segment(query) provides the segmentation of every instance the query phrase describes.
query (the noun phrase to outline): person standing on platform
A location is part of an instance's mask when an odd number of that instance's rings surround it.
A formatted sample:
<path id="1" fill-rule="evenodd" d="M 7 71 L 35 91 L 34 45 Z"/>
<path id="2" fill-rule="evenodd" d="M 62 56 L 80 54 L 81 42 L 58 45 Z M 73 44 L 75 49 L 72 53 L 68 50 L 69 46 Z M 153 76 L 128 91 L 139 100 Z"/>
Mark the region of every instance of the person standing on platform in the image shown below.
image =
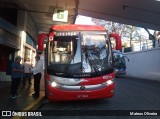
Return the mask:
<path id="1" fill-rule="evenodd" d="M 35 60 L 36 58 L 36 63 L 34 68 L 32 69 L 34 77 L 34 91 L 36 91 L 32 94 L 33 98 L 35 98 L 39 97 L 40 89 L 40 80 L 42 76 L 41 72 L 43 71 L 43 63 L 40 59 L 40 56 L 38 55 L 36 55 Z"/>
<path id="2" fill-rule="evenodd" d="M 23 81 L 23 85 L 24 87 L 27 79 L 28 81 L 29 86 L 31 83 L 32 85 L 31 80 L 31 67 L 30 60 L 28 57 L 27 60 L 25 58 L 24 62 L 24 66 L 23 64 L 24 72 Z"/>
<path id="3" fill-rule="evenodd" d="M 20 62 L 22 58 L 20 56 L 16 56 L 14 63 L 13 62 L 11 69 L 12 67 L 11 71 L 12 69 L 11 78 L 12 82 L 11 84 L 11 88 L 10 95 L 11 93 L 11 98 L 15 98 L 19 96 L 17 92 L 21 79 L 23 72 L 23 70 L 21 66 Z"/>

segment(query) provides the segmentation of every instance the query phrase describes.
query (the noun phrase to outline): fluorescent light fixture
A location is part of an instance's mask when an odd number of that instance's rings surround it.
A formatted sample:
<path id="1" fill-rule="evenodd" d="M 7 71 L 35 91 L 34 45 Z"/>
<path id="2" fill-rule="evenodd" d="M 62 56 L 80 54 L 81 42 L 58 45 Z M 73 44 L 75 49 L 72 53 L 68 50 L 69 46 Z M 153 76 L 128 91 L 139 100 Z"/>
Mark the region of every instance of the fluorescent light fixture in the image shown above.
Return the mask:
<path id="1" fill-rule="evenodd" d="M 27 32 L 23 31 L 21 33 L 21 44 L 20 55 L 23 59 L 23 54 L 24 44 L 26 40 L 26 33 Z"/>

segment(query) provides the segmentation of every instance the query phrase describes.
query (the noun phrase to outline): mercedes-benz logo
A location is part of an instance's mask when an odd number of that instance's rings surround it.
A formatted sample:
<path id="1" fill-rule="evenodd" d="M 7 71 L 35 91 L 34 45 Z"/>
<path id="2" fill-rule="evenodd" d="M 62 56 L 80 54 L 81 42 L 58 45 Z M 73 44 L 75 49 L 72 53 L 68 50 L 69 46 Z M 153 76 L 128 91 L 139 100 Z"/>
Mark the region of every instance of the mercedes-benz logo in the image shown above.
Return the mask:
<path id="1" fill-rule="evenodd" d="M 81 86 L 80 88 L 81 90 L 85 90 L 85 86 Z"/>

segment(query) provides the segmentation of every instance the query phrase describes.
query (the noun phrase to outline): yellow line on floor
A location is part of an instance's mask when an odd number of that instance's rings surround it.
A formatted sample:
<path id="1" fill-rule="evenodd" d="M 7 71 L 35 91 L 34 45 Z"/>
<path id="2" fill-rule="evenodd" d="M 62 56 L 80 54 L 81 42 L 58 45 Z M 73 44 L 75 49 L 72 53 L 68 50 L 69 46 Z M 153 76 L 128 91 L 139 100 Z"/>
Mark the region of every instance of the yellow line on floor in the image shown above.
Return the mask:
<path id="1" fill-rule="evenodd" d="M 44 99 L 44 97 L 40 97 L 36 99 L 35 99 L 32 103 L 25 107 L 22 111 L 23 113 L 23 111 L 26 112 L 30 111 L 32 109 Z M 25 117 L 21 116 L 16 116 L 11 119 L 23 119 Z"/>

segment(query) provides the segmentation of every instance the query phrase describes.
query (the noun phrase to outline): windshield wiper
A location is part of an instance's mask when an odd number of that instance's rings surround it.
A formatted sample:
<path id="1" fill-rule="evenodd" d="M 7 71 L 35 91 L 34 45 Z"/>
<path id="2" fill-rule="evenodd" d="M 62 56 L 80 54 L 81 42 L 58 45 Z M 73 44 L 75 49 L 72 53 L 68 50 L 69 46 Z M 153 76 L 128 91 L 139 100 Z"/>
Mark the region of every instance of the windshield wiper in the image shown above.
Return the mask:
<path id="1" fill-rule="evenodd" d="M 66 75 L 68 72 L 69 67 L 70 68 L 72 57 L 70 57 L 68 63 L 64 72 Z"/>

